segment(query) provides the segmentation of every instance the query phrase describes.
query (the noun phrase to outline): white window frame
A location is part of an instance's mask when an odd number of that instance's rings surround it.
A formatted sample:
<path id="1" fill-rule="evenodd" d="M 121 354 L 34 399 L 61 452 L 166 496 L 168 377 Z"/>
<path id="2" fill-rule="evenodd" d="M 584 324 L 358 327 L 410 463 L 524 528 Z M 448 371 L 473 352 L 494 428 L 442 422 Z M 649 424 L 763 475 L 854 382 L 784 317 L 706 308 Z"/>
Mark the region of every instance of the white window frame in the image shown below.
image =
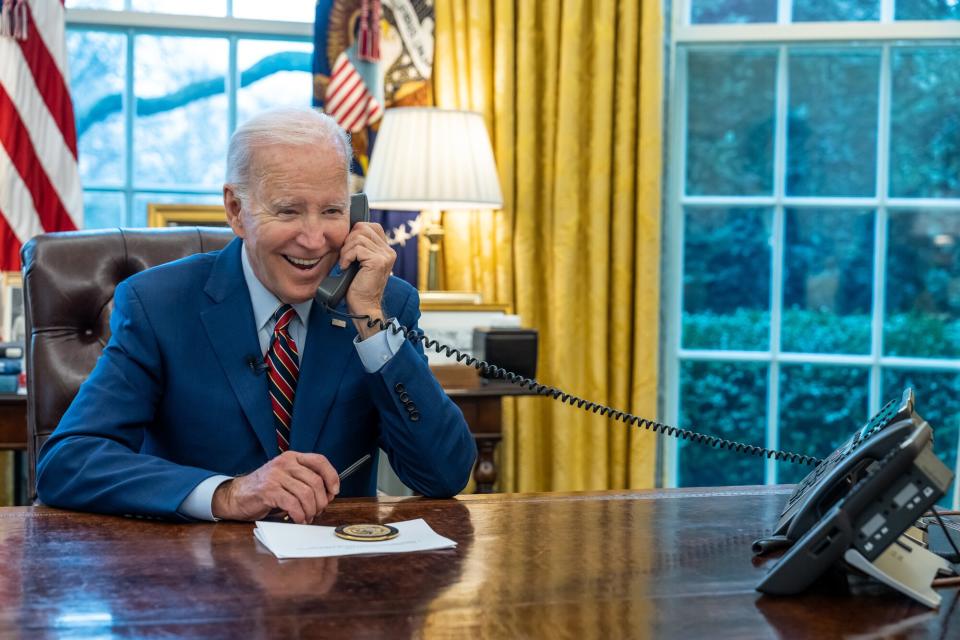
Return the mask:
<path id="1" fill-rule="evenodd" d="M 228 135 L 232 134 L 237 125 L 237 46 L 240 39 L 274 40 L 307 43 L 313 42 L 313 22 L 294 22 L 244 19 L 231 17 L 233 0 L 227 0 L 227 16 L 217 17 L 169 14 L 131 11 L 131 0 L 125 0 L 125 10 L 66 9 L 66 24 L 68 28 L 84 28 L 123 34 L 127 36 L 123 103 L 125 156 L 124 165 L 124 176 L 120 186 L 94 183 L 84 184 L 84 192 L 118 193 L 123 196 L 125 205 L 121 226 L 130 226 L 135 213 L 134 203 L 137 193 L 215 195 L 220 191 L 197 187 L 144 184 L 134 186 L 134 111 L 128 106 L 134 104 L 134 36 L 142 34 L 225 38 L 228 42 L 228 66 L 225 81 L 225 93 L 228 103 Z"/>
<path id="2" fill-rule="evenodd" d="M 667 424 L 678 425 L 680 400 L 679 377 L 683 361 L 761 362 L 768 365 L 765 448 L 779 449 L 779 383 L 781 363 L 810 363 L 830 365 L 856 365 L 869 367 L 869 411 L 871 415 L 881 407 L 881 368 L 911 368 L 960 372 L 960 360 L 882 356 L 884 294 L 888 213 L 893 208 L 960 210 L 960 199 L 907 199 L 886 197 L 889 154 L 890 48 L 896 41 L 925 42 L 960 40 L 960 21 L 893 21 L 894 0 L 881 0 L 880 22 L 788 23 L 792 0 L 778 0 L 778 23 L 750 24 L 690 25 L 691 0 L 674 0 L 670 17 L 667 132 L 665 215 L 663 238 L 664 364 L 662 417 Z M 784 193 L 786 161 L 787 52 L 789 45 L 847 43 L 852 41 L 873 43 L 882 49 L 880 84 L 876 197 L 864 198 L 787 197 Z M 686 196 L 684 192 L 687 104 L 684 52 L 695 48 L 742 44 L 778 47 L 773 196 L 753 197 Z M 785 208 L 810 206 L 827 207 L 835 205 L 869 207 L 876 212 L 874 234 L 874 277 L 871 347 L 869 355 L 800 354 L 780 352 L 780 335 Z M 683 246 L 683 209 L 689 204 L 768 206 L 773 210 L 770 327 L 770 348 L 766 351 L 734 351 L 681 349 Z M 659 484 L 670 488 L 678 485 L 679 448 L 676 438 L 658 436 Z M 764 466 L 765 484 L 777 484 L 777 461 L 757 459 Z M 960 458 L 958 454 L 954 491 L 954 508 L 960 501 Z"/>

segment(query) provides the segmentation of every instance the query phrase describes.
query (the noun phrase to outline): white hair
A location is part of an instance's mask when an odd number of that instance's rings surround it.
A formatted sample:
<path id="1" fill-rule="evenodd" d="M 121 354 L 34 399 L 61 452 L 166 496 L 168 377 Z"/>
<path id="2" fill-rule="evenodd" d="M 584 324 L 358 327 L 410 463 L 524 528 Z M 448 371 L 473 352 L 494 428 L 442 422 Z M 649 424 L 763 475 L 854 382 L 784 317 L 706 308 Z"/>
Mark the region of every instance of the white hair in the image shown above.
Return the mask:
<path id="1" fill-rule="evenodd" d="M 262 112 L 237 128 L 230 140 L 227 159 L 226 182 L 240 200 L 245 200 L 249 191 L 251 177 L 251 163 L 254 149 L 261 146 L 274 145 L 295 145 L 300 146 L 325 145 L 339 151 L 343 160 L 345 173 L 349 177 L 352 152 L 349 134 L 340 127 L 332 117 L 313 109 L 299 108 L 282 108 Z"/>

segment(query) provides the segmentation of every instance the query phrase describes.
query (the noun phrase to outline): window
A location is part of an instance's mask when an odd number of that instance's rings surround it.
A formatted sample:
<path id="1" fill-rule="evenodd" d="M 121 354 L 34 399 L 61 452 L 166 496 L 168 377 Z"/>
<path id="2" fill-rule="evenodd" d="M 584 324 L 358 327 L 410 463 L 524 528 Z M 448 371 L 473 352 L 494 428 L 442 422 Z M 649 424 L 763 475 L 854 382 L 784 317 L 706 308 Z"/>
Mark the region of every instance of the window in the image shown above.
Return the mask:
<path id="1" fill-rule="evenodd" d="M 884 403 L 909 385 L 917 391 L 919 411 L 934 427 L 936 452 L 955 470 L 960 432 L 960 46 L 960 0 L 853 0 L 830 3 L 808 0 L 679 0 L 674 3 L 665 280 L 667 331 L 664 421 L 737 441 L 824 457 Z M 797 482 L 806 468 L 663 439 L 664 482 L 668 486 Z"/>
<path id="2" fill-rule="evenodd" d="M 67 45 L 78 138 L 80 170 L 84 189 L 84 227 L 146 226 L 148 203 L 221 203 L 227 142 L 236 125 L 268 107 L 308 105 L 312 104 L 313 0 L 287 0 L 269 5 L 251 0 L 75 0 L 67 3 Z"/>

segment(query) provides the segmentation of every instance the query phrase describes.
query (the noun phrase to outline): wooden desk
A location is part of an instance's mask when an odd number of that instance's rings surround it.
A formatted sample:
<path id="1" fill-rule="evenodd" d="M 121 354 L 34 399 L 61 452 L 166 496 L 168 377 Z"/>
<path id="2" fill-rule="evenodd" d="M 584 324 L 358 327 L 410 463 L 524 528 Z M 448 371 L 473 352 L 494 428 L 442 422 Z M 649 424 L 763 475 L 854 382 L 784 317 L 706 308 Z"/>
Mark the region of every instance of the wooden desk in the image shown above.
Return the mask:
<path id="1" fill-rule="evenodd" d="M 434 529 L 460 543 L 455 550 L 400 555 L 278 561 L 255 544 L 250 524 L 223 523 L 183 525 L 61 512 L 43 508 L 0 508 L 0 636 L 22 637 L 83 635 L 226 637 L 358 637 L 527 638 L 532 637 L 675 638 L 956 637 L 960 624 L 956 590 L 946 590 L 940 611 L 931 611 L 878 584 L 859 596 L 816 592 L 793 598 L 772 598 L 753 591 L 765 568 L 751 560 L 750 542 L 769 529 L 787 495 L 787 489 L 763 487 L 618 493 L 467 496 L 456 500 L 393 499 L 337 501 L 323 515 L 321 524 L 425 518 Z"/>

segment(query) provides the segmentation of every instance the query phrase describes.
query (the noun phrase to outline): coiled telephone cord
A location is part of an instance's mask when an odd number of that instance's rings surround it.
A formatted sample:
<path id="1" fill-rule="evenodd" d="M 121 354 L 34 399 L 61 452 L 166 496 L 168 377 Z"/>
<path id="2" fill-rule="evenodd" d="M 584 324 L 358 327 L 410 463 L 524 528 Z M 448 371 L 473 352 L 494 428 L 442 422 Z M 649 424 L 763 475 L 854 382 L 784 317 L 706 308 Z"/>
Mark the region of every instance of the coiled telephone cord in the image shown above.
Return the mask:
<path id="1" fill-rule="evenodd" d="M 529 390 L 537 395 L 548 396 L 575 407 L 621 422 L 680 439 L 713 447 L 781 461 L 815 466 L 821 462 L 819 458 L 797 453 L 773 450 L 721 438 L 663 424 L 572 395 L 561 390 L 538 382 L 484 361 L 427 337 L 424 333 L 413 330 L 393 322 L 388 322 L 365 315 L 350 314 L 324 306 L 329 313 L 345 318 L 364 321 L 369 328 L 377 328 L 397 334 L 403 334 L 406 339 L 414 343 L 422 343 L 423 347 L 456 359 L 458 363 L 473 367 L 487 376 L 504 379 L 511 383 Z"/>

